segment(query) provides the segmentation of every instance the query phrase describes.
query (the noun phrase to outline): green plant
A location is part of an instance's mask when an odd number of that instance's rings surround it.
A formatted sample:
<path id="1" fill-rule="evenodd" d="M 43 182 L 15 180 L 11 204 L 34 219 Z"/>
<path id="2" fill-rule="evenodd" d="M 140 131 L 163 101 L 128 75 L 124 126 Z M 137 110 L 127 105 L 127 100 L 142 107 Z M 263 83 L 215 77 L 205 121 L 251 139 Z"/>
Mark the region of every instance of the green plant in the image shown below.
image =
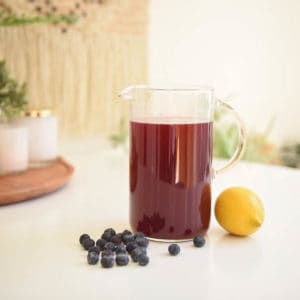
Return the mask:
<path id="1" fill-rule="evenodd" d="M 223 120 L 223 117 L 226 116 L 226 111 L 222 110 L 218 110 L 215 114 L 214 139 L 214 156 L 221 158 L 228 159 L 232 156 L 237 146 L 239 138 L 238 131 L 235 125 L 231 122 L 227 122 L 227 120 Z M 269 135 L 273 125 L 273 121 L 272 119 L 269 125 L 264 132 L 258 134 L 254 132 L 248 132 L 247 136 L 247 140 L 245 152 L 242 158 L 243 160 L 267 163 L 270 163 L 278 157 L 278 153 L 277 149 L 270 144 L 268 140 Z"/>
<path id="2" fill-rule="evenodd" d="M 115 148 L 120 145 L 123 145 L 125 148 L 127 138 L 128 136 L 127 125 L 124 117 L 120 121 L 119 125 L 119 129 L 117 133 L 109 136 L 109 139 L 113 147 Z"/>
<path id="3" fill-rule="evenodd" d="M 43 23 L 58 24 L 63 23 L 69 25 L 71 25 L 77 22 L 79 18 L 77 15 L 59 15 L 52 13 L 48 13 L 45 15 L 40 14 L 36 15 L 18 15 L 12 10 L 10 6 L 0 1 L 0 26 L 11 26 L 26 25 L 38 23 Z"/>
<path id="4" fill-rule="evenodd" d="M 215 119 L 214 125 L 214 129 L 213 133 L 214 135 L 213 139 L 214 143 L 213 147 L 214 155 L 215 157 L 224 158 L 230 158 L 235 150 L 237 146 L 238 138 L 238 132 L 236 128 L 233 124 L 226 122 L 222 121 L 223 117 L 226 113 L 226 111 L 222 109 L 215 112 L 214 121 Z"/>
<path id="5" fill-rule="evenodd" d="M 0 120 L 4 122 L 8 122 L 14 117 L 18 115 L 26 106 L 28 102 L 27 99 L 27 92 L 26 83 L 20 84 L 14 79 L 10 75 L 6 67 L 5 61 L 0 61 Z"/>
<path id="6" fill-rule="evenodd" d="M 280 158 L 283 163 L 287 166 L 295 168 L 300 168 L 300 143 L 295 143 L 291 145 L 286 145 L 280 148 Z"/>
<path id="7" fill-rule="evenodd" d="M 11 16 L 4 18 L 0 20 L 0 26 L 9 26 L 26 25 L 38 23 L 47 23 L 54 24 L 65 23 L 69 25 L 76 23 L 78 19 L 78 17 L 74 16 L 21 16 L 11 15 Z"/>

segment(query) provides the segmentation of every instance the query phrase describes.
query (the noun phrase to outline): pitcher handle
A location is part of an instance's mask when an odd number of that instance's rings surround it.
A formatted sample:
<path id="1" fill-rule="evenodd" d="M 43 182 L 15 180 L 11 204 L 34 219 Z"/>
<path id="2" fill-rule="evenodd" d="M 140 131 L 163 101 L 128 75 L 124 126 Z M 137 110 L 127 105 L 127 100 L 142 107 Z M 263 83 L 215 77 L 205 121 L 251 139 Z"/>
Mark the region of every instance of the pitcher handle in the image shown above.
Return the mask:
<path id="1" fill-rule="evenodd" d="M 246 144 L 246 130 L 243 122 L 237 113 L 230 105 L 219 99 L 217 99 L 217 105 L 222 107 L 230 111 L 234 116 L 237 122 L 237 125 L 239 133 L 239 142 L 236 150 L 226 165 L 218 169 L 214 169 L 213 175 L 214 177 L 218 175 L 223 173 L 233 167 L 242 157 L 244 153 Z"/>

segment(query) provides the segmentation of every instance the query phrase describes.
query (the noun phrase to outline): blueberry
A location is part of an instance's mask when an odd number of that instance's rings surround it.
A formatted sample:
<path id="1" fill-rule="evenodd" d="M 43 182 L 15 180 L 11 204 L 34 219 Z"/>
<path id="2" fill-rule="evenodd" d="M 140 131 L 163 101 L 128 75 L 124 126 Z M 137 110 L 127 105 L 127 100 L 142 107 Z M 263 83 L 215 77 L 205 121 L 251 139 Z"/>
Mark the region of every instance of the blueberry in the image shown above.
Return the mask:
<path id="1" fill-rule="evenodd" d="M 136 248 L 137 248 L 137 244 L 134 242 L 129 242 L 126 247 L 127 252 L 130 253 Z"/>
<path id="2" fill-rule="evenodd" d="M 178 244 L 171 244 L 170 246 L 169 244 L 168 250 L 170 254 L 170 255 L 175 256 L 177 256 L 180 252 L 180 248 Z"/>
<path id="3" fill-rule="evenodd" d="M 195 247 L 199 247 L 199 248 L 204 246 L 205 244 L 205 238 L 201 236 L 197 236 L 193 239 L 193 243 Z"/>
<path id="4" fill-rule="evenodd" d="M 126 229 L 122 232 L 121 236 L 122 234 L 122 238 L 124 235 L 131 235 L 132 233 L 132 232 Z"/>
<path id="5" fill-rule="evenodd" d="M 100 248 L 97 246 L 93 246 L 89 248 L 88 251 L 89 252 L 93 252 L 98 254 L 98 256 L 100 252 Z"/>
<path id="6" fill-rule="evenodd" d="M 142 248 L 136 247 L 138 248 L 133 249 L 130 254 L 132 259 L 134 262 L 138 262 L 139 256 L 143 254 L 145 255 L 147 253 L 142 252 L 144 251 L 140 249 Z"/>
<path id="7" fill-rule="evenodd" d="M 124 266 L 128 265 L 129 261 L 129 259 L 128 255 L 124 254 L 119 254 L 121 255 L 117 255 L 115 261 L 116 259 L 116 264 L 119 266 Z"/>
<path id="8" fill-rule="evenodd" d="M 114 263 L 114 257 L 112 256 L 103 256 L 101 259 L 101 264 L 103 268 L 109 268 L 113 267 Z"/>
<path id="9" fill-rule="evenodd" d="M 113 236 L 116 235 L 116 231 L 112 228 L 108 228 L 104 230 L 104 233 L 110 233 L 112 237 Z"/>
<path id="10" fill-rule="evenodd" d="M 144 248 L 148 247 L 149 241 L 149 240 L 145 238 L 137 237 L 135 241 L 137 245 L 141 247 L 146 247 Z"/>
<path id="11" fill-rule="evenodd" d="M 111 239 L 110 241 L 116 245 L 120 245 L 122 242 L 121 238 L 117 235 L 114 235 Z"/>
<path id="12" fill-rule="evenodd" d="M 113 256 L 113 254 L 114 254 L 112 250 L 105 250 L 101 252 L 101 257 L 108 256 Z"/>
<path id="13" fill-rule="evenodd" d="M 99 260 L 99 255 L 97 253 L 93 252 L 89 252 L 87 256 L 87 258 L 88 264 L 93 265 L 97 264 L 97 263 Z"/>
<path id="14" fill-rule="evenodd" d="M 95 244 L 94 240 L 93 240 L 89 238 L 88 239 L 84 239 L 83 242 L 82 246 L 83 246 L 85 250 L 87 250 L 95 245 Z"/>
<path id="15" fill-rule="evenodd" d="M 121 239 L 122 242 L 122 233 L 118 233 L 115 235 Z"/>
<path id="16" fill-rule="evenodd" d="M 138 260 L 138 264 L 141 266 L 146 266 L 149 262 L 149 257 L 147 255 L 143 254 L 139 256 Z"/>
<path id="17" fill-rule="evenodd" d="M 147 248 L 143 247 L 138 247 L 141 251 L 143 254 L 147 254 Z"/>
<path id="18" fill-rule="evenodd" d="M 144 233 L 140 232 L 136 232 L 134 235 L 135 238 L 145 238 L 145 237 Z"/>
<path id="19" fill-rule="evenodd" d="M 115 254 L 126 254 L 127 253 L 126 246 L 122 245 L 118 245 L 116 248 L 115 252 L 117 253 Z"/>
<path id="20" fill-rule="evenodd" d="M 80 237 L 79 241 L 81 245 L 83 244 L 83 240 L 88 239 L 91 237 L 87 234 L 82 234 Z"/>
<path id="21" fill-rule="evenodd" d="M 101 235 L 101 239 L 106 240 L 107 242 L 111 242 L 110 241 L 113 236 L 110 232 L 105 232 Z"/>
<path id="22" fill-rule="evenodd" d="M 104 247 L 104 250 L 108 250 L 115 251 L 116 247 L 115 244 L 111 242 L 107 242 Z"/>
<path id="23" fill-rule="evenodd" d="M 127 244 L 131 242 L 134 242 L 135 238 L 134 235 L 130 234 L 126 234 L 128 235 L 123 235 L 122 240 L 125 244 Z"/>
<path id="24" fill-rule="evenodd" d="M 107 241 L 102 239 L 98 239 L 96 242 L 96 244 L 100 249 L 102 252 L 104 249 L 104 247 L 107 242 Z"/>

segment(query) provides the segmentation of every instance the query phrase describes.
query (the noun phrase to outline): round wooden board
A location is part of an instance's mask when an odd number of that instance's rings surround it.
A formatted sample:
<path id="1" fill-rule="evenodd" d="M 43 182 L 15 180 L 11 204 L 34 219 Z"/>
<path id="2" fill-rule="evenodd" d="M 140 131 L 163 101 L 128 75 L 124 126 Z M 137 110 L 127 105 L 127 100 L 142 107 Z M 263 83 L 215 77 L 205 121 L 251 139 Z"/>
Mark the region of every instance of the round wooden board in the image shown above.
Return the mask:
<path id="1" fill-rule="evenodd" d="M 44 167 L 36 168 L 32 168 L 24 172 L 20 173 L 0 176 L 0 205 L 14 203 L 31 199 L 48 194 L 62 187 L 68 182 L 74 171 L 74 168 L 61 158 L 59 157 L 56 161 Z"/>

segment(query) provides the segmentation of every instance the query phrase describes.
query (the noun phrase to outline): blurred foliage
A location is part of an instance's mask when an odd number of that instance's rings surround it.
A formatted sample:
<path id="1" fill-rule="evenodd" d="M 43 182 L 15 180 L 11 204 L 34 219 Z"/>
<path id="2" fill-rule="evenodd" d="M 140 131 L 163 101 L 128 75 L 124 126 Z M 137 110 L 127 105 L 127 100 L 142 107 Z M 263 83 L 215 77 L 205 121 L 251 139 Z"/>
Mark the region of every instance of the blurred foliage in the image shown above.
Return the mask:
<path id="1" fill-rule="evenodd" d="M 5 3 L 0 1 L 0 26 L 11 26 L 26 25 L 38 23 L 42 23 L 59 24 L 61 23 L 69 25 L 76 23 L 79 17 L 75 15 L 57 15 L 53 13 L 48 13 L 45 15 L 40 14 L 32 15 L 19 15 L 14 12 L 10 6 Z"/>
<path id="2" fill-rule="evenodd" d="M 296 168 L 300 168 L 300 143 L 295 143 L 295 144 L 287 146 L 283 146 L 280 150 L 280 157 L 282 162 L 286 165 L 290 167 Z"/>
<path id="3" fill-rule="evenodd" d="M 126 143 L 128 135 L 128 128 L 127 123 L 123 117 L 120 121 L 119 126 L 118 132 L 109 136 L 109 139 L 113 148 L 115 148 L 119 146 L 123 146 L 126 147 Z"/>
<path id="4" fill-rule="evenodd" d="M 215 114 L 214 131 L 214 156 L 219 158 L 228 159 L 232 156 L 238 145 L 239 137 L 239 133 L 237 128 L 235 124 L 231 120 L 227 118 L 228 114 L 226 110 L 222 109 L 218 109 Z M 278 152 L 276 148 L 268 142 L 268 138 L 273 124 L 272 120 L 269 125 L 265 131 L 258 134 L 254 132 L 247 132 L 247 139 L 245 152 L 242 158 L 244 160 L 256 162 L 269 163 L 275 162 L 278 157 Z"/>
<path id="5" fill-rule="evenodd" d="M 33 17 L 27 16 L 29 17 L 23 16 L 17 16 L 13 15 L 2 19 L 0 17 L 0 26 L 9 26 L 26 25 L 38 23 L 46 23 L 55 24 L 64 23 L 70 25 L 76 23 L 78 19 L 78 17 L 74 16 L 31 16 Z"/>
<path id="6" fill-rule="evenodd" d="M 6 67 L 5 61 L 0 61 L 0 121 L 7 122 L 20 113 L 26 106 L 28 102 L 27 99 L 27 92 L 26 83 L 20 84 L 14 79 L 10 75 Z"/>

